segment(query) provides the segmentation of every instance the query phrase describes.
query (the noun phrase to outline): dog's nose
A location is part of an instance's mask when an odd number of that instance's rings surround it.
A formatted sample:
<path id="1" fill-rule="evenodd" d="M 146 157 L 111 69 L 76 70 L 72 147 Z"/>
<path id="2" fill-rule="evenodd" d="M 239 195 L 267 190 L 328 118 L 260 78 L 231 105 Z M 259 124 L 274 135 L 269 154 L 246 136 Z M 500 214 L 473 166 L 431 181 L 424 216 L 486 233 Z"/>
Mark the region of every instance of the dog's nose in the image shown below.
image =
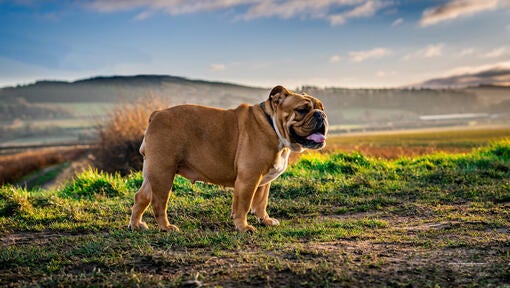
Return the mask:
<path id="1" fill-rule="evenodd" d="M 317 120 L 321 120 L 325 118 L 325 113 L 321 111 L 318 111 L 314 112 L 314 118 Z"/>

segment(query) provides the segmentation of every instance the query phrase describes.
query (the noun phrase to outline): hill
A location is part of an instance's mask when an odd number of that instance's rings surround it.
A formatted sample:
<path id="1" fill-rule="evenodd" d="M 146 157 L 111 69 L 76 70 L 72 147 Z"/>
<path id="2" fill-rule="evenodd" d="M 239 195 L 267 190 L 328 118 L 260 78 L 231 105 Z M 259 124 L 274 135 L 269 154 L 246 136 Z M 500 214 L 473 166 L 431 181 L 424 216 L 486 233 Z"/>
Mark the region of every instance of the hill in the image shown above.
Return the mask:
<path id="1" fill-rule="evenodd" d="M 0 99 L 5 103 L 14 103 L 20 98 L 32 103 L 45 103 L 108 102 L 112 103 L 129 101 L 149 95 L 168 99 L 173 105 L 187 103 L 197 103 L 220 107 L 230 107 L 235 106 L 242 102 L 255 102 L 263 99 L 267 89 L 258 88 L 219 82 L 211 82 L 199 80 L 191 80 L 186 78 L 166 75 L 138 75 L 134 76 L 124 76 L 96 77 L 72 82 L 54 81 L 37 81 L 36 83 L 23 86 L 0 88 Z"/>

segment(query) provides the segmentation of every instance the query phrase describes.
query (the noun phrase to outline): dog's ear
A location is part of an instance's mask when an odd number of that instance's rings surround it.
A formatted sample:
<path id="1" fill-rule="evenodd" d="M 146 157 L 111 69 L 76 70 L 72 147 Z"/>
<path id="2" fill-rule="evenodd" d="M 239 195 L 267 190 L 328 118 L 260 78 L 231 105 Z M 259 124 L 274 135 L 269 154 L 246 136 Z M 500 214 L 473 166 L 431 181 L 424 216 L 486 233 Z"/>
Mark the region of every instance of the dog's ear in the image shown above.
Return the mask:
<path id="1" fill-rule="evenodd" d="M 324 107 L 321 101 L 316 98 L 313 97 L 309 95 L 306 95 L 307 99 L 311 100 L 313 103 L 314 110 L 315 109 L 323 110 L 324 112 Z"/>
<path id="2" fill-rule="evenodd" d="M 271 90 L 269 97 L 270 102 L 276 104 L 274 105 L 278 105 L 281 103 L 282 103 L 285 98 L 289 93 L 287 89 L 284 87 L 280 85 L 278 85 Z"/>

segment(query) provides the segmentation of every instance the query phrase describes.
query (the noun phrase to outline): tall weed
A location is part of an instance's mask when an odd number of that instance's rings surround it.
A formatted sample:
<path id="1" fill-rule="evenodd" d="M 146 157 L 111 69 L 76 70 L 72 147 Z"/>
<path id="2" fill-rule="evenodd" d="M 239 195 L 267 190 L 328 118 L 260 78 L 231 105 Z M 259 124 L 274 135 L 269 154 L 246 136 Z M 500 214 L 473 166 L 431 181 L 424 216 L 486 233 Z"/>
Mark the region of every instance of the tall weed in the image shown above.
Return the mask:
<path id="1" fill-rule="evenodd" d="M 149 117 L 153 111 L 166 108 L 161 99 L 148 96 L 133 103 L 128 103 L 120 105 L 111 112 L 109 116 L 109 120 L 97 126 L 99 137 L 99 143 L 98 148 L 94 154 L 94 166 L 103 171 L 111 173 L 119 173 L 127 176 L 130 172 L 142 169 L 143 161 L 142 157 L 139 153 L 139 149 L 143 138 L 144 132 L 148 125 L 148 121 Z"/>

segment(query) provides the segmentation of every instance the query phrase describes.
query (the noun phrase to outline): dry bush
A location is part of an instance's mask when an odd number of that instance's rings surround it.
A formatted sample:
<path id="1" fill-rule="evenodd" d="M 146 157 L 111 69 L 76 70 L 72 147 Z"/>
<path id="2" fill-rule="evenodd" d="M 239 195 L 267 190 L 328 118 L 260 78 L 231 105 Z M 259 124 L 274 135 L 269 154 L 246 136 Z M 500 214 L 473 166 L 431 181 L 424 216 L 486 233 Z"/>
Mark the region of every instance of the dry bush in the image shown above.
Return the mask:
<path id="1" fill-rule="evenodd" d="M 135 170 L 141 170 L 143 163 L 142 157 L 139 153 L 139 149 L 143 136 L 144 131 L 147 127 L 150 114 L 155 110 L 162 109 L 166 107 L 159 98 L 151 97 L 146 97 L 133 103 L 128 103 L 120 105 L 111 112 L 108 120 L 104 123 L 98 125 L 99 143 L 97 150 L 94 153 L 94 165 L 99 169 L 106 172 L 113 173 L 117 172 L 122 175 L 126 175 Z"/>
<path id="2" fill-rule="evenodd" d="M 30 173 L 44 168 L 53 165 L 69 161 L 73 161 L 83 155 L 89 148 L 85 146 L 83 147 L 48 148 L 23 152 L 10 155 L 0 156 L 0 185 L 13 182 Z"/>

